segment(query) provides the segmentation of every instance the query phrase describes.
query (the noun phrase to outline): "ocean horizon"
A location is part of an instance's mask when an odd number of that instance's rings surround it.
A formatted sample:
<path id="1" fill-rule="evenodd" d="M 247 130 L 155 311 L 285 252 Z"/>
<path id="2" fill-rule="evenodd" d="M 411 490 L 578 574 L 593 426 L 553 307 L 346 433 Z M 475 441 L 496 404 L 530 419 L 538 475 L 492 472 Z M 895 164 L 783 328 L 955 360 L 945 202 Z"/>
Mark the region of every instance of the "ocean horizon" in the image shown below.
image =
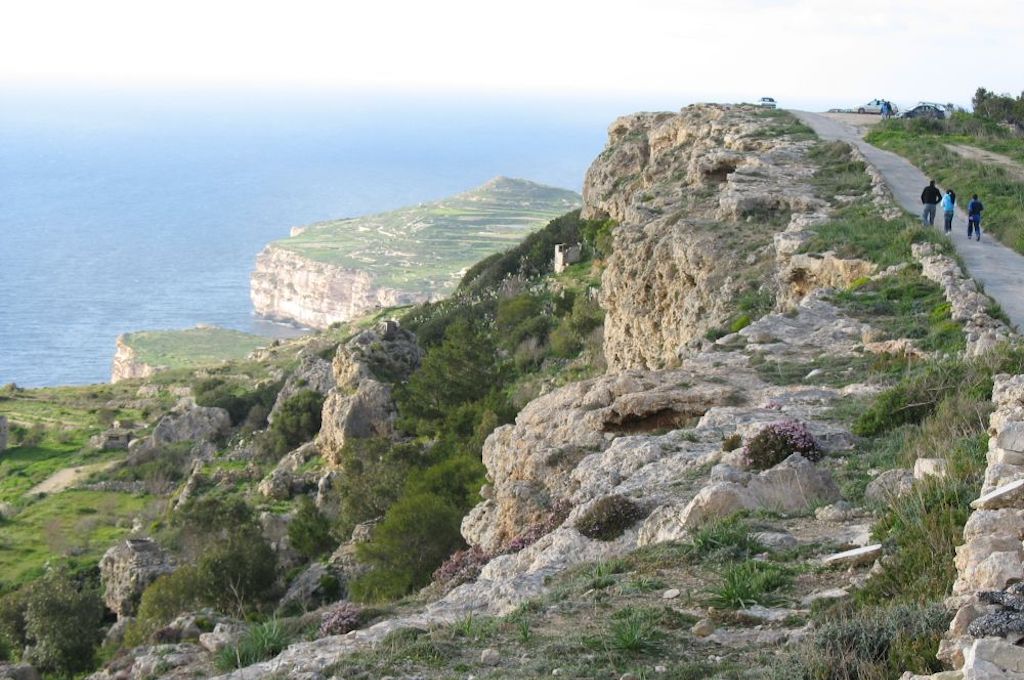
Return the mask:
<path id="1" fill-rule="evenodd" d="M 642 102 L 496 97 L 459 98 L 350 94 L 319 95 L 258 92 L 142 93 L 0 91 L 0 352 L 0 382 L 32 387 L 108 382 L 116 337 L 120 333 L 210 324 L 274 337 L 291 331 L 253 316 L 247 280 L 257 254 L 269 241 L 286 237 L 291 226 L 388 210 L 460 193 L 501 174 L 579 191 L 587 167 L 603 147 L 609 122 Z"/>

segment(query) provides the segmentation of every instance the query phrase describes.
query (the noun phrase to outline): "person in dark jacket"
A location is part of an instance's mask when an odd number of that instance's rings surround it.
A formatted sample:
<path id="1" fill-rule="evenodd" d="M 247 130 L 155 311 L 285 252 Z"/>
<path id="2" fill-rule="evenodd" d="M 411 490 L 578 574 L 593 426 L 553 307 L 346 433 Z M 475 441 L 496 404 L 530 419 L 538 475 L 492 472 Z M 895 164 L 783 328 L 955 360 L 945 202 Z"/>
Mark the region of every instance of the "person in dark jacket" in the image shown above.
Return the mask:
<path id="1" fill-rule="evenodd" d="M 968 218 L 968 239 L 970 239 L 973 230 L 977 241 L 980 241 L 980 226 L 982 214 L 984 207 L 978 198 L 977 194 L 973 194 L 971 199 L 967 206 Z"/>
<path id="2" fill-rule="evenodd" d="M 923 226 L 933 226 L 936 213 L 937 206 L 942 199 L 942 195 L 940 191 L 936 186 L 934 180 L 930 180 L 929 186 L 925 187 L 921 195 L 921 200 L 924 207 L 922 215 L 922 220 Z"/>

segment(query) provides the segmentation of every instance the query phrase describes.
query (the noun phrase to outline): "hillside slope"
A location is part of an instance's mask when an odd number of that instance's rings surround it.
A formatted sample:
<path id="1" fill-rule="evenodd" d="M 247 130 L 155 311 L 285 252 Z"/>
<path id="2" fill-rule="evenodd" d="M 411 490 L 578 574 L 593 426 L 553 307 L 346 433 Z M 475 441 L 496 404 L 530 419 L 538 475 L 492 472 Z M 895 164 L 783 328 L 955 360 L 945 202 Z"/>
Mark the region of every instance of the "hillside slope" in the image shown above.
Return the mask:
<path id="1" fill-rule="evenodd" d="M 465 269 L 485 257 L 510 246 L 551 219 L 580 205 L 577 193 L 522 180 L 498 177 L 471 191 L 437 201 L 370 216 L 319 223 L 297 230 L 293 237 L 271 243 L 259 254 L 251 279 L 251 298 L 257 313 L 270 318 L 289 321 L 316 328 L 353 319 L 375 308 L 402 305 L 443 297 L 454 288 Z"/>

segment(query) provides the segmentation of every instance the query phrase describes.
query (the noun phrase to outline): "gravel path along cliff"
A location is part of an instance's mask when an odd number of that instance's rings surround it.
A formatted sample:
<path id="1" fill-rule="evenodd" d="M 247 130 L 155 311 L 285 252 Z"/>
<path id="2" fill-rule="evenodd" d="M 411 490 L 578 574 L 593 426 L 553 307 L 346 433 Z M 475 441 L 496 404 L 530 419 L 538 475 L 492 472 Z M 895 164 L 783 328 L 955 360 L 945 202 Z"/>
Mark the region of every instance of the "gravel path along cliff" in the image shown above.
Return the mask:
<path id="1" fill-rule="evenodd" d="M 958 205 L 952 237 L 954 247 L 963 260 L 970 275 L 984 285 L 985 292 L 997 301 L 1018 329 L 1024 328 L 1024 257 L 984 233 L 980 242 L 966 239 L 966 215 Z M 857 147 L 885 178 L 897 202 L 916 216 L 921 216 L 920 193 L 929 180 L 923 172 L 899 155 L 879 149 L 863 140 L 861 130 L 850 125 L 821 114 L 799 111 L 791 112 L 824 139 L 843 141 Z M 953 187 L 964 204 L 972 192 L 970 187 Z M 941 211 L 934 228 L 941 229 Z M 985 197 L 979 196 L 984 203 Z"/>

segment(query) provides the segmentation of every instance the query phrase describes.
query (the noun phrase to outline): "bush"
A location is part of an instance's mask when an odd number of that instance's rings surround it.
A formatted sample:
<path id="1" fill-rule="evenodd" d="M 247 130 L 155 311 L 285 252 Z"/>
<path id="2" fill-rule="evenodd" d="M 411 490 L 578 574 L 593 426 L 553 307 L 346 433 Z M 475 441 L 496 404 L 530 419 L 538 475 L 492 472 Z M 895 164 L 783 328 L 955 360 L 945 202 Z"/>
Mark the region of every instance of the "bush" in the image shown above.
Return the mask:
<path id="1" fill-rule="evenodd" d="M 357 545 L 357 558 L 374 569 L 369 574 L 353 580 L 349 587 L 352 598 L 357 601 L 378 601 L 396 598 L 428 583 L 432 573 L 448 555 L 463 544 L 460 529 L 462 513 L 435 494 L 422 493 L 408 496 L 395 503 L 375 530 L 371 540 Z"/>
<path id="2" fill-rule="evenodd" d="M 812 462 L 822 459 L 823 453 L 816 440 L 805 424 L 795 420 L 783 420 L 766 426 L 748 441 L 743 450 L 744 460 L 749 467 L 760 470 L 766 470 L 781 462 L 794 453 L 798 453 Z"/>
<path id="3" fill-rule="evenodd" d="M 322 615 L 321 621 L 318 631 L 318 637 L 323 637 L 335 635 L 341 635 L 357 629 L 363 625 L 364 611 L 361 607 L 350 602 L 342 602 Z"/>
<path id="4" fill-rule="evenodd" d="M 51 571 L 28 589 L 24 613 L 26 648 L 24 659 L 42 671 L 67 676 L 92 669 L 95 649 L 101 639 L 101 625 L 104 607 L 96 588 L 77 583 L 65 572 Z"/>
<path id="5" fill-rule="evenodd" d="M 843 611 L 841 606 L 828 611 L 828 619 L 824 620 L 800 643 L 784 650 L 779 658 L 765 672 L 765 680 L 881 680 L 898 677 L 906 671 L 919 674 L 928 674 L 942 670 L 941 664 L 935 657 L 939 643 L 947 627 L 950 614 L 940 606 L 909 605 L 868 609 L 851 613 Z"/>
<path id="6" fill-rule="evenodd" d="M 125 631 L 125 645 L 131 647 L 146 643 L 154 632 L 168 624 L 180 613 L 195 607 L 200 598 L 200 585 L 197 579 L 195 566 L 185 565 L 174 572 L 157 578 L 143 592 L 136 618 Z"/>
<path id="7" fill-rule="evenodd" d="M 336 478 L 334 485 L 340 504 L 336 530 L 340 536 L 347 537 L 357 524 L 382 517 L 388 509 L 400 496 L 406 480 L 412 469 L 427 462 L 419 446 L 409 443 L 396 444 L 384 438 L 348 439 L 340 454 L 339 467 L 345 472 Z"/>
<path id="8" fill-rule="evenodd" d="M 322 410 L 325 399 L 324 395 L 312 390 L 301 390 L 285 401 L 279 411 L 275 416 L 270 431 L 279 443 L 278 449 L 282 451 L 293 448 L 312 439 L 320 431 Z"/>
<path id="9" fill-rule="evenodd" d="M 20 653 L 27 644 L 27 640 L 25 628 L 25 611 L 27 604 L 28 588 L 23 588 L 0 596 L 0 659 L 13 657 Z"/>
<path id="10" fill-rule="evenodd" d="M 331 534 L 329 521 L 322 515 L 313 502 L 307 495 L 299 498 L 298 508 L 294 517 L 288 526 L 288 534 L 291 547 L 308 559 L 316 559 L 334 548 L 337 542 Z"/>
<path id="11" fill-rule="evenodd" d="M 202 406 L 223 408 L 229 413 L 233 426 L 246 422 L 257 428 L 265 424 L 266 417 L 276 398 L 281 386 L 280 382 L 269 383 L 239 394 L 239 386 L 231 384 L 220 378 L 210 378 L 196 383 L 193 387 L 196 403 Z M 262 413 L 262 419 L 252 415 Z"/>
<path id="12" fill-rule="evenodd" d="M 602 498 L 593 504 L 589 510 L 576 521 L 576 528 L 580 533 L 588 538 L 605 541 L 609 541 L 619 537 L 631 526 L 646 515 L 645 511 L 634 502 L 623 496 L 616 494 Z"/>

